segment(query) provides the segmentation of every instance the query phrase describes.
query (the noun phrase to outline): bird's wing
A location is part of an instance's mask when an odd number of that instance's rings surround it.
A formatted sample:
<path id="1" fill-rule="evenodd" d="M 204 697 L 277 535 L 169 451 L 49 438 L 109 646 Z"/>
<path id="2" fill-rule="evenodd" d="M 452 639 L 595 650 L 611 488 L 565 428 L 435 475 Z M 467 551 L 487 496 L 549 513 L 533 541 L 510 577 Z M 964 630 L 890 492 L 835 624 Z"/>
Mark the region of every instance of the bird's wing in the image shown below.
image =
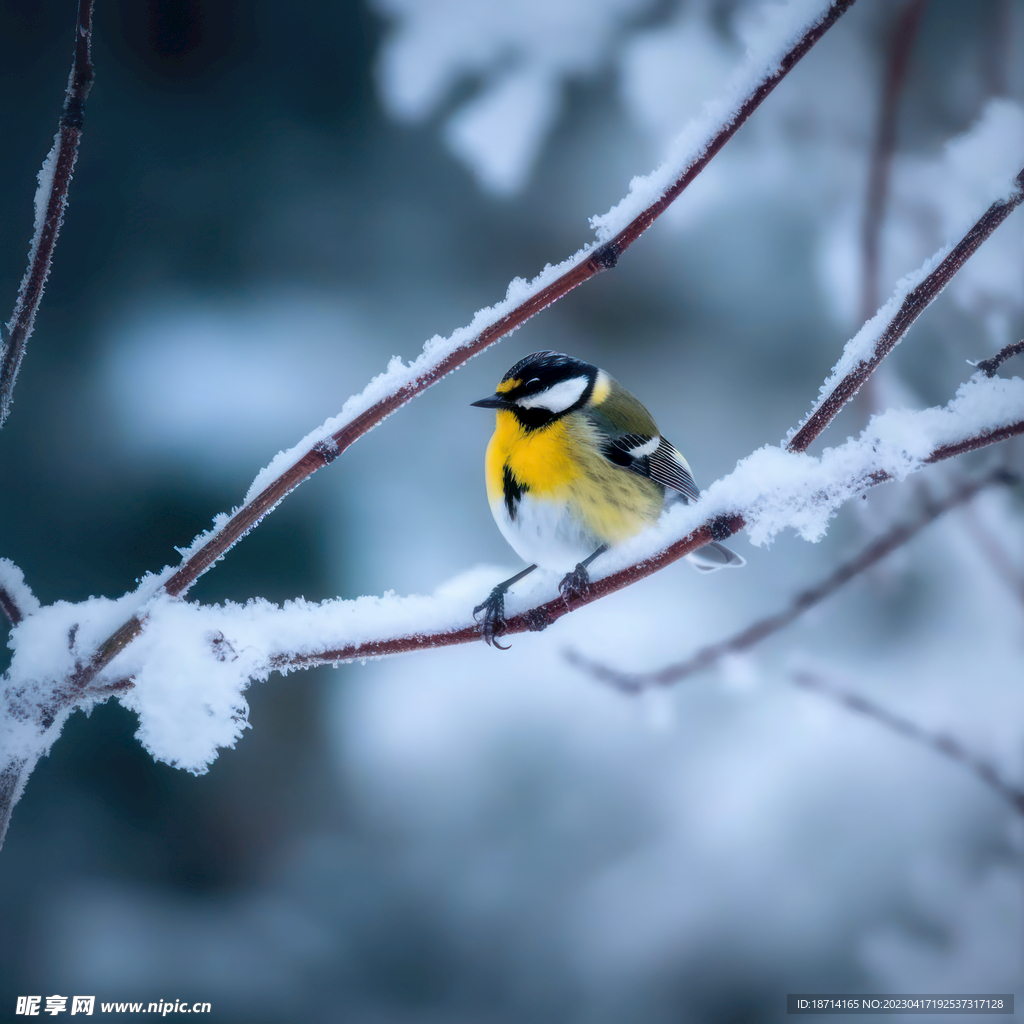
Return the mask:
<path id="1" fill-rule="evenodd" d="M 688 501 L 698 501 L 699 492 L 685 459 L 667 440 L 656 434 L 627 433 L 608 438 L 602 446 L 602 452 L 606 459 L 616 465 L 628 469 L 678 492 Z"/>

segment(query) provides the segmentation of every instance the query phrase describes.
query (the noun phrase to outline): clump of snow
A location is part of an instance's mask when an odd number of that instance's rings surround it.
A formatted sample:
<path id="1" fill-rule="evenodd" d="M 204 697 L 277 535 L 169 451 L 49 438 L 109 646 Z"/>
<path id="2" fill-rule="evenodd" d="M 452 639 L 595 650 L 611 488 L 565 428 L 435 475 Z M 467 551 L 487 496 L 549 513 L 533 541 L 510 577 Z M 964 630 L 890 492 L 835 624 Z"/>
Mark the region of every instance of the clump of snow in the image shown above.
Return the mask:
<path id="1" fill-rule="evenodd" d="M 233 747 L 248 723 L 248 706 L 242 694 L 249 682 L 248 675 L 238 669 L 252 667 L 247 663 L 239 664 L 239 654 L 221 632 L 208 628 L 208 620 L 217 616 L 204 614 L 199 606 L 164 598 L 149 607 L 145 630 L 120 660 L 119 669 L 131 671 L 136 685 L 119 697 L 121 703 L 139 715 L 139 726 L 136 736 L 153 757 L 196 774 L 205 773 L 221 747 Z"/>
<path id="2" fill-rule="evenodd" d="M 522 189 L 544 141 L 558 114 L 558 87 L 547 68 L 526 66 L 503 76 L 490 89 L 462 106 L 445 125 L 444 138 L 449 148 L 472 172 L 485 190 L 498 195 L 512 195 Z"/>
<path id="3" fill-rule="evenodd" d="M 386 108 L 398 120 L 422 122 L 441 105 L 460 79 L 480 80 L 479 91 L 454 111 L 444 126 L 444 138 L 455 156 L 468 166 L 484 189 L 499 195 L 509 195 L 523 187 L 544 140 L 559 112 L 564 79 L 592 73 L 604 64 L 628 20 L 654 7 L 652 0 L 525 0 L 496 4 L 479 3 L 474 0 L 375 0 L 374 6 L 391 21 L 390 30 L 384 42 L 378 66 L 378 84 Z"/>

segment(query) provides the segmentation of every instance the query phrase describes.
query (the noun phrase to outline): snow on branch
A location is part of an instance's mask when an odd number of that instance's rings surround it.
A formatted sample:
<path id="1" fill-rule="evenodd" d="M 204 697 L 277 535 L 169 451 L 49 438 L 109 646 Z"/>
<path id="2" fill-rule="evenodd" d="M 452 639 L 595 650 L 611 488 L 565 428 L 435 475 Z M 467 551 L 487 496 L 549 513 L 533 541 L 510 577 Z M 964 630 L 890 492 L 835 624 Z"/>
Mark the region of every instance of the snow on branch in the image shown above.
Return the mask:
<path id="1" fill-rule="evenodd" d="M 994 202 L 956 245 L 938 252 L 918 270 L 903 279 L 890 299 L 845 346 L 842 356 L 823 385 L 818 402 L 788 441 L 788 451 L 804 452 L 856 394 L 883 360 L 898 344 L 914 322 L 941 292 L 964 264 L 993 232 L 1024 199 L 1024 168 L 1014 178 L 1014 187 L 1007 196 Z"/>
<path id="2" fill-rule="evenodd" d="M 38 188 L 35 195 L 35 219 L 27 269 L 22 281 L 12 316 L 0 334 L 0 428 L 10 413 L 14 386 L 50 271 L 53 251 L 62 224 L 83 125 L 85 102 L 93 83 L 94 71 L 91 59 L 91 41 L 93 0 L 79 0 L 75 53 L 58 130 L 53 145 L 38 174 Z"/>
<path id="3" fill-rule="evenodd" d="M 649 176 L 633 178 L 628 196 L 608 213 L 591 219 L 599 239 L 556 266 L 548 266 L 530 282 L 518 278 L 509 283 L 505 300 L 477 312 L 471 323 L 446 338 L 436 336 L 426 342 L 420 356 L 408 365 L 395 356 L 387 369 L 343 405 L 343 410 L 272 461 L 253 481 L 240 508 L 215 518 L 213 529 L 197 537 L 188 548 L 181 551 L 184 562 L 177 570 L 162 572 L 159 581 L 165 594 L 181 598 L 194 582 L 280 503 L 285 496 L 398 409 L 588 279 L 615 266 L 624 251 L 670 206 L 790 71 L 852 4 L 855 0 L 796 0 L 787 7 L 774 12 L 775 23 L 767 27 L 733 78 L 724 96 L 706 106 L 703 114 L 689 125 L 675 145 L 672 156 Z M 84 686 L 141 634 L 143 621 L 135 614 L 105 639 L 80 671 Z"/>
<path id="4" fill-rule="evenodd" d="M 25 617 L 38 611 L 40 604 L 26 583 L 21 569 L 8 559 L 0 557 L 0 608 L 13 626 L 18 625 Z"/>
<path id="5" fill-rule="evenodd" d="M 220 747 L 233 745 L 247 725 L 244 691 L 251 679 L 267 678 L 269 673 L 465 643 L 480 640 L 470 610 L 493 581 L 479 570 L 453 582 L 431 597 L 369 597 L 312 604 L 301 600 L 279 607 L 261 599 L 212 607 L 186 603 L 154 589 L 146 607 L 147 627 L 104 673 L 84 673 L 84 653 L 95 649 L 137 596 L 46 606 L 11 630 L 13 657 L 5 692 L 4 763 L 24 762 L 23 774 L 51 744 L 74 707 L 87 708 L 117 692 L 122 703 L 139 714 L 139 738 L 155 757 L 194 772 L 205 772 Z M 509 598 L 508 634 L 541 630 L 568 613 L 652 574 L 707 542 L 746 529 L 754 543 L 767 542 L 783 529 L 794 529 L 808 540 L 819 540 L 837 509 L 848 499 L 885 480 L 899 480 L 940 459 L 1024 433 L 1024 379 L 985 378 L 977 373 L 947 406 L 917 411 L 890 411 L 873 417 L 860 437 L 816 456 L 766 446 L 741 461 L 732 474 L 712 485 L 697 504 L 673 508 L 656 527 L 601 557 L 589 593 L 566 600 L 558 595 L 555 577 L 539 579 L 540 603 L 514 594 Z"/>
<path id="6" fill-rule="evenodd" d="M 794 529 L 806 540 L 817 541 L 825 534 L 829 520 L 844 502 L 881 482 L 903 479 L 925 466 L 1024 433 L 1024 379 L 983 379 L 978 376 L 962 386 L 948 406 L 917 411 L 890 411 L 873 417 L 860 436 L 817 457 L 766 446 L 742 460 L 731 474 L 712 485 L 697 504 L 673 508 L 655 528 L 605 554 L 593 567 L 590 592 L 567 600 L 558 595 L 532 607 L 518 608 L 510 596 L 505 635 L 542 630 L 564 615 L 646 577 L 713 540 L 721 540 L 745 528 L 755 544 L 769 543 L 783 529 Z M 267 657 L 267 669 L 285 670 L 470 642 L 480 639 L 466 605 L 442 629 L 433 623 L 423 630 L 383 630 L 370 638 L 344 636 L 344 628 L 317 644 L 283 645 Z M 373 599 L 383 622 L 394 612 L 387 607 L 391 600 L 424 601 L 423 610 L 442 611 L 427 599 Z"/>
<path id="7" fill-rule="evenodd" d="M 943 514 L 970 501 L 982 490 L 997 483 L 1018 482 L 1003 471 L 996 471 L 976 480 L 964 482 L 941 501 L 927 503 L 915 520 L 897 525 L 876 539 L 859 553 L 839 566 L 825 579 L 796 595 L 784 610 L 761 619 L 732 636 L 701 648 L 685 660 L 651 672 L 637 673 L 620 671 L 586 658 L 577 652 L 568 652 L 569 662 L 622 691 L 635 694 L 656 687 L 673 685 L 712 667 L 726 657 L 744 652 L 788 626 L 807 611 L 829 597 L 847 583 L 905 544 Z"/>

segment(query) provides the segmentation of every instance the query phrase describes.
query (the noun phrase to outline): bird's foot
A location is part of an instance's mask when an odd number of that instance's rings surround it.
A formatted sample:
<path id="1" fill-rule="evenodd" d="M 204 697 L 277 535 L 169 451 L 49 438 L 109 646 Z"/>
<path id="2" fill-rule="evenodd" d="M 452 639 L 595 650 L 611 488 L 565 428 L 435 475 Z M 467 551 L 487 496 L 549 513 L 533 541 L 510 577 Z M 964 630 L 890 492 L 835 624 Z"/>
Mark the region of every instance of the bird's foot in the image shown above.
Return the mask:
<path id="1" fill-rule="evenodd" d="M 586 564 L 581 562 L 559 582 L 559 593 L 567 603 L 572 599 L 586 597 L 590 591 L 590 577 Z"/>
<path id="2" fill-rule="evenodd" d="M 473 613 L 481 637 L 487 644 L 502 650 L 508 650 L 509 646 L 503 646 L 495 639 L 504 633 L 506 628 L 506 621 L 504 611 L 504 600 L 505 590 L 500 586 L 496 586 L 485 601 L 475 607 Z"/>

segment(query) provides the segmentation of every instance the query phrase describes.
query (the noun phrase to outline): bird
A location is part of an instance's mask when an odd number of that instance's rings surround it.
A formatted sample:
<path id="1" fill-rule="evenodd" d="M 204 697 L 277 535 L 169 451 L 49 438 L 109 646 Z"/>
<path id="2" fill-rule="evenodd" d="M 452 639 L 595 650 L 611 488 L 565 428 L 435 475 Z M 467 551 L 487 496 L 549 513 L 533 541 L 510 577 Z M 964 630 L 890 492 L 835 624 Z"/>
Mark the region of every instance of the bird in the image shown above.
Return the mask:
<path id="1" fill-rule="evenodd" d="M 486 600 L 472 610 L 484 641 L 501 648 L 496 639 L 505 631 L 504 598 L 509 588 L 539 567 L 556 571 L 569 569 L 558 588 L 565 599 L 588 592 L 590 564 L 610 548 L 629 539 L 656 522 L 671 504 L 696 502 L 700 495 L 686 459 L 661 433 L 647 408 L 604 370 L 566 354 L 545 350 L 527 355 L 505 373 L 492 395 L 470 404 L 496 411 L 496 424 L 485 455 L 485 482 L 490 508 L 502 535 L 529 567 L 493 588 Z M 688 556 L 697 569 L 704 571 L 745 565 L 744 558 L 715 541 Z"/>

